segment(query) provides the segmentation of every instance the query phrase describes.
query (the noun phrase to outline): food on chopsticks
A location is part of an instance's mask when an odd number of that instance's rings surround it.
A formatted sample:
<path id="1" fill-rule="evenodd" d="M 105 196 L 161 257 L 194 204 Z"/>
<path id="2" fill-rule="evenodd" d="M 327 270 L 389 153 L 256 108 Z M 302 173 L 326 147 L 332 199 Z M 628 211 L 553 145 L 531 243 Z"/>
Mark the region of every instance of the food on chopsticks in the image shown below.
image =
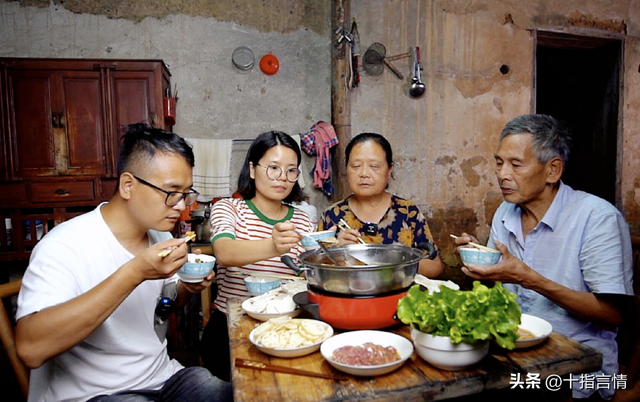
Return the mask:
<path id="1" fill-rule="evenodd" d="M 334 350 L 331 360 L 343 364 L 355 366 L 372 366 L 390 363 L 400 360 L 401 357 L 397 350 L 392 346 L 383 347 L 383 346 L 370 342 L 366 342 L 361 346 L 344 346 Z"/>
<path id="2" fill-rule="evenodd" d="M 456 344 L 462 342 L 471 344 L 494 339 L 500 347 L 510 350 L 514 348 L 521 317 L 520 309 L 516 301 L 516 295 L 505 289 L 500 282 L 496 282 L 491 289 L 477 281 L 474 281 L 472 290 L 468 291 L 453 290 L 445 286 L 440 286 L 440 292 L 422 292 L 419 285 L 414 285 L 405 296 L 399 301 L 397 315 L 403 323 L 410 324 L 422 332 L 437 336 L 449 337 L 452 343 Z"/>
<path id="3" fill-rule="evenodd" d="M 258 326 L 254 331 L 254 340 L 259 345 L 268 348 L 289 349 L 316 344 L 328 338 L 331 334 L 330 327 L 324 326 L 315 320 L 301 319 L 294 319 L 285 316 L 271 319 Z"/>
<path id="4" fill-rule="evenodd" d="M 534 334 L 530 331 L 520 327 L 519 326 L 517 332 L 518 338 L 516 339 L 521 340 L 529 340 L 534 339 L 536 338 L 535 334 Z"/>
<path id="5" fill-rule="evenodd" d="M 159 253 L 158 252 L 158 257 L 163 258 L 169 255 L 172 251 L 178 247 L 179 246 L 173 246 L 163 250 Z M 196 235 L 194 231 L 186 231 L 184 239 L 185 239 L 185 243 L 191 241 L 195 239 Z"/>

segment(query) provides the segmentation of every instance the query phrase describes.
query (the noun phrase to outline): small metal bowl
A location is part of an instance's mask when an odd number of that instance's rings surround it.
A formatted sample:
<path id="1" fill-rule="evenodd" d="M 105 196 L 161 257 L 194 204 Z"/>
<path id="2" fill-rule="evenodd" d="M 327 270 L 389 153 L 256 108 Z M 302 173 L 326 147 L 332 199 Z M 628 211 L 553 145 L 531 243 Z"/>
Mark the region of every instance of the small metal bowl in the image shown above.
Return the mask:
<path id="1" fill-rule="evenodd" d="M 248 47 L 244 46 L 240 46 L 233 51 L 232 58 L 232 63 L 235 68 L 241 71 L 250 71 L 253 67 L 255 63 L 254 53 Z"/>

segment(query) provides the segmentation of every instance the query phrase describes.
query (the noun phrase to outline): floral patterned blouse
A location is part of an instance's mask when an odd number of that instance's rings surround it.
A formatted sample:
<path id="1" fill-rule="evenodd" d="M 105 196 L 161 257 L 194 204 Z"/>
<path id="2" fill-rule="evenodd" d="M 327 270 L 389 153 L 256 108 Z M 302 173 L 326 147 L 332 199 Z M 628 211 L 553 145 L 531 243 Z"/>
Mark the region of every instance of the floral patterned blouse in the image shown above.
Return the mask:
<path id="1" fill-rule="evenodd" d="M 324 211 L 317 230 L 327 230 L 337 225 L 341 218 L 345 220 L 350 227 L 359 231 L 364 241 L 371 244 L 399 244 L 410 247 L 428 241 L 435 245 L 433 238 L 425 218 L 414 203 L 396 196 L 392 194 L 390 206 L 381 220 L 377 225 L 369 225 L 358 218 L 351 210 L 348 201 L 351 196 L 334 204 Z M 370 234 L 364 233 L 367 225 Z"/>

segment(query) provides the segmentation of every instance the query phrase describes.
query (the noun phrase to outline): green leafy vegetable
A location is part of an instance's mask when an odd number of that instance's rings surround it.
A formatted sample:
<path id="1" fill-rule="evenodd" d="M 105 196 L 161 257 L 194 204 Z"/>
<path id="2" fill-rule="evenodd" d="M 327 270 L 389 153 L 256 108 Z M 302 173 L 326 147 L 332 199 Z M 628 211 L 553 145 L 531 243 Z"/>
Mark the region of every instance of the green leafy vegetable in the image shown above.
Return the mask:
<path id="1" fill-rule="evenodd" d="M 514 346 L 517 335 L 517 331 L 521 316 L 520 308 L 516 302 L 516 295 L 505 289 L 500 282 L 496 282 L 493 288 L 489 288 L 475 280 L 472 291 L 458 291 L 440 285 L 440 292 L 431 294 L 421 291 L 419 285 L 412 286 L 406 296 L 399 300 L 397 315 L 403 323 L 412 325 L 420 331 L 434 335 L 449 337 L 452 343 L 456 344 L 462 342 L 473 344 L 482 341 L 495 339 L 500 347 L 511 350 Z"/>

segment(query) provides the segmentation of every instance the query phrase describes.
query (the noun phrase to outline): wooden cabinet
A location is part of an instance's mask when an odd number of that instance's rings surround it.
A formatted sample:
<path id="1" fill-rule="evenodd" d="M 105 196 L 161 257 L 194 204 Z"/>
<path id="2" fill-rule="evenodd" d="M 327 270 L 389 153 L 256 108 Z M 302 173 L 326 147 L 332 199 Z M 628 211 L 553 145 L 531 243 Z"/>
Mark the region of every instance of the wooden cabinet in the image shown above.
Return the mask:
<path id="1" fill-rule="evenodd" d="M 170 89 L 170 74 L 165 64 L 159 60 L 48 59 L 0 58 L 0 207 L 7 215 L 18 216 L 10 208 L 56 208 L 57 216 L 72 216 L 64 208 L 93 206 L 112 196 L 117 180 L 117 159 L 122 128 L 130 123 L 145 122 L 153 126 L 169 130 L 162 116 L 163 95 Z M 22 227 L 21 222 L 14 222 L 14 226 Z"/>

